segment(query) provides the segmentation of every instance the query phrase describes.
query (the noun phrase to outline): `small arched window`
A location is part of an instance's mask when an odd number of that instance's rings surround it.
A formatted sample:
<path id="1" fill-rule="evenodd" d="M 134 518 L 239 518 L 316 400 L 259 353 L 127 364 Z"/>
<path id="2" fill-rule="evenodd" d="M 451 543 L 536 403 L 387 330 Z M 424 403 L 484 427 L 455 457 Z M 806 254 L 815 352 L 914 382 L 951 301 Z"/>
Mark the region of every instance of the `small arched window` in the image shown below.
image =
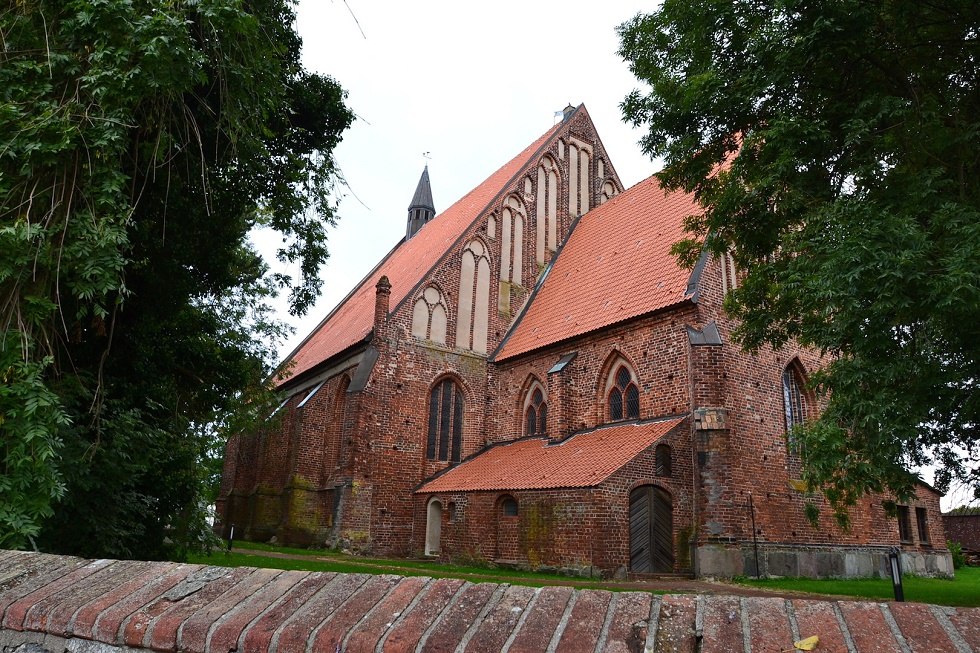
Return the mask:
<path id="1" fill-rule="evenodd" d="M 446 378 L 434 386 L 430 394 L 429 417 L 426 458 L 432 460 L 459 462 L 461 456 L 463 411 L 464 403 L 461 388 L 452 379 Z"/>
<path id="2" fill-rule="evenodd" d="M 634 419 L 639 417 L 639 392 L 636 383 L 632 380 L 632 376 L 628 368 L 621 364 L 615 373 L 613 386 L 608 395 L 608 406 L 610 420 Z"/>
<path id="3" fill-rule="evenodd" d="M 500 505 L 501 515 L 505 517 L 517 517 L 519 513 L 519 509 L 517 501 L 513 498 L 508 496 L 502 499 Z"/>
<path id="4" fill-rule="evenodd" d="M 671 460 L 671 449 L 669 445 L 663 444 L 659 444 L 655 449 L 655 454 L 656 476 L 672 477 Z"/>
<path id="5" fill-rule="evenodd" d="M 535 387 L 527 403 L 525 414 L 525 435 L 540 435 L 546 433 L 547 427 L 547 405 L 540 387 Z"/>

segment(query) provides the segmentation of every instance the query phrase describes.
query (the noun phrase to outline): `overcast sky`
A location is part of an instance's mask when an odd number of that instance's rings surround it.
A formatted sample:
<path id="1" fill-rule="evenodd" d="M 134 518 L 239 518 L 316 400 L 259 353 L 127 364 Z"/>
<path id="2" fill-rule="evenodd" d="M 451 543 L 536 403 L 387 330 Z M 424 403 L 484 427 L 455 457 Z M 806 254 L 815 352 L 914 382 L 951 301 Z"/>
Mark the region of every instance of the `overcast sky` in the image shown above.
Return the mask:
<path id="1" fill-rule="evenodd" d="M 448 207 L 551 127 L 565 105 L 585 103 L 622 182 L 629 187 L 659 169 L 636 146 L 642 133 L 623 124 L 619 103 L 638 84 L 618 54 L 617 26 L 641 11 L 649 12 L 657 3 L 628 0 L 607 2 L 498 0 L 494 2 L 353 0 L 302 0 L 298 7 L 298 28 L 304 43 L 304 63 L 308 69 L 333 76 L 349 93 L 347 103 L 358 117 L 334 154 L 350 188 L 340 188 L 339 225 L 329 233 L 330 260 L 322 272 L 324 292 L 316 306 L 301 320 L 284 315 L 297 331 L 280 349 L 285 357 L 404 235 L 407 208 L 427 160 L 437 215 Z M 258 238 L 268 259 L 274 252 L 276 238 Z"/>

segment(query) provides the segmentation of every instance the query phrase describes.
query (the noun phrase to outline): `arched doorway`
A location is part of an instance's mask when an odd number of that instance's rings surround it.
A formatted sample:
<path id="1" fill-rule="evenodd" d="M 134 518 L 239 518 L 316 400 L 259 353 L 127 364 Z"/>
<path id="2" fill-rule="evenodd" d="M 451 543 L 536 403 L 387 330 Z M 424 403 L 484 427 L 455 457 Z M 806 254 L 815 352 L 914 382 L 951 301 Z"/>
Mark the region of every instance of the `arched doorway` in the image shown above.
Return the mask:
<path id="1" fill-rule="evenodd" d="M 428 503 L 427 512 L 426 536 L 425 547 L 425 555 L 430 556 L 438 556 L 440 552 L 441 526 L 442 516 L 442 504 L 438 499 L 433 499 Z"/>
<path id="2" fill-rule="evenodd" d="M 637 573 L 673 572 L 674 557 L 673 544 L 672 502 L 669 494 L 661 488 L 651 485 L 635 488 L 630 495 L 630 571 Z"/>

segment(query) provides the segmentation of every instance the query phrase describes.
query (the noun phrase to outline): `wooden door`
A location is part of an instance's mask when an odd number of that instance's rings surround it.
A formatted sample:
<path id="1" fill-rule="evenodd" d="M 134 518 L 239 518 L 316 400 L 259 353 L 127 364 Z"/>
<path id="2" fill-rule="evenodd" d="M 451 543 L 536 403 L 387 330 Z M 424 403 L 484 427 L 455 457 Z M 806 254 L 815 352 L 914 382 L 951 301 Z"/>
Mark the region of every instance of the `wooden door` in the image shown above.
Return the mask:
<path id="1" fill-rule="evenodd" d="M 630 570 L 636 573 L 652 573 L 673 571 L 674 558 L 673 547 L 672 506 L 669 493 L 655 486 L 642 486 L 633 490 L 630 495 Z"/>

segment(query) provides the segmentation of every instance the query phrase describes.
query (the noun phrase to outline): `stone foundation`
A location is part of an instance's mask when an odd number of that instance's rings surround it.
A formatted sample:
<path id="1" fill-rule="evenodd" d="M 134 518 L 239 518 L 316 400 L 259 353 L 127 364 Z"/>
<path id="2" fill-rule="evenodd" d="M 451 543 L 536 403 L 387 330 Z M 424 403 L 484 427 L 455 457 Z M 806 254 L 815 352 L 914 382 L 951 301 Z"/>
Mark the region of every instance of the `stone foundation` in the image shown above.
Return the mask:
<path id="1" fill-rule="evenodd" d="M 725 577 L 744 576 L 833 578 L 890 577 L 888 562 L 889 547 L 844 547 L 798 546 L 763 543 L 758 544 L 758 574 L 756 568 L 756 549 L 751 541 L 729 545 L 709 543 L 696 547 L 695 572 L 700 577 Z M 903 573 L 916 576 L 953 577 L 953 567 L 950 552 L 946 548 L 931 550 L 902 550 L 901 555 Z"/>

